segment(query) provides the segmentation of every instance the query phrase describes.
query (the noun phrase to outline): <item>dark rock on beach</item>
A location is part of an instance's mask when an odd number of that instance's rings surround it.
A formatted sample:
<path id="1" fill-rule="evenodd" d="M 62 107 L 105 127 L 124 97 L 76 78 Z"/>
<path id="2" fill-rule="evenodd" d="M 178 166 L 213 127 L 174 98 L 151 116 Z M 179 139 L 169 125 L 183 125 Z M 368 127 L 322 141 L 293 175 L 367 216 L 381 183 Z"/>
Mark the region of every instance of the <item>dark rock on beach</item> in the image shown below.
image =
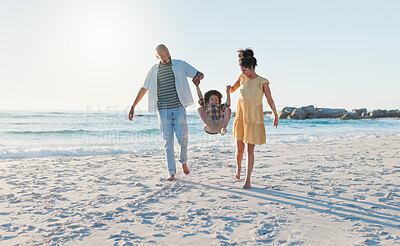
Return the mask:
<path id="1" fill-rule="evenodd" d="M 297 108 L 293 107 L 286 107 L 281 110 L 279 118 L 282 119 L 286 119 L 290 114 L 291 116 L 292 112 Z"/>
<path id="2" fill-rule="evenodd" d="M 387 116 L 388 117 L 400 117 L 400 110 L 396 109 L 398 110 L 389 110 Z"/>
<path id="3" fill-rule="evenodd" d="M 342 120 L 348 120 L 357 119 L 361 119 L 362 117 L 362 116 L 356 113 L 346 113 L 346 114 L 339 118 Z"/>
<path id="4" fill-rule="evenodd" d="M 312 105 L 297 108 L 295 107 L 284 107 L 279 114 L 279 119 L 299 119 L 322 118 L 335 118 L 344 120 L 365 119 L 375 118 L 390 117 L 400 117 L 400 109 L 392 110 L 384 110 L 378 109 L 368 112 L 367 108 L 353 109 L 352 112 L 348 112 L 346 109 L 326 108 L 318 108 Z"/>
<path id="5" fill-rule="evenodd" d="M 321 118 L 339 118 L 343 116 L 347 113 L 347 110 L 343 109 L 338 109 L 324 108 L 320 108 L 319 110 L 321 113 Z"/>
<path id="6" fill-rule="evenodd" d="M 367 109 L 366 108 L 362 108 L 360 109 L 353 109 L 352 112 L 358 114 L 356 115 L 363 116 L 364 114 L 364 117 L 367 113 Z"/>
<path id="7" fill-rule="evenodd" d="M 306 117 L 306 112 L 304 110 L 300 109 L 295 109 L 288 117 L 288 119 L 305 119 Z"/>

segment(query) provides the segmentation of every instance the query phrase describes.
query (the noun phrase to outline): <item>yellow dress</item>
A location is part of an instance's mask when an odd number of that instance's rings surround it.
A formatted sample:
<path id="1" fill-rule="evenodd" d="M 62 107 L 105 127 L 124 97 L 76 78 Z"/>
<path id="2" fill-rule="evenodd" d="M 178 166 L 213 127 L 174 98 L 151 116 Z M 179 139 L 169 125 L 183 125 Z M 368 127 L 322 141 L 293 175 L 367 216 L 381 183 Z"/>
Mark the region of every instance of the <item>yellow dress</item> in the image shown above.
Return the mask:
<path id="1" fill-rule="evenodd" d="M 233 125 L 233 129 L 232 134 L 234 138 L 245 143 L 253 144 L 257 144 L 261 145 L 266 143 L 266 134 L 264 125 L 263 106 L 262 102 L 263 98 L 263 84 L 269 84 L 268 80 L 260 76 L 254 79 L 250 79 L 242 75 L 240 82 L 240 96 L 237 107 L 236 116 Z"/>

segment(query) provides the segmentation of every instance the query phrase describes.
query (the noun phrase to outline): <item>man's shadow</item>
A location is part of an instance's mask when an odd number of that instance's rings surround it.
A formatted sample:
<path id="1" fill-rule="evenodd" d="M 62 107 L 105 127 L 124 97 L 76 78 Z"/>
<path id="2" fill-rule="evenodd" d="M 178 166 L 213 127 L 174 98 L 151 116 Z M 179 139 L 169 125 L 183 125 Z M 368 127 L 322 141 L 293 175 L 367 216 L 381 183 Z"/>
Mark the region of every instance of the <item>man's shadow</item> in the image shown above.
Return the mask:
<path id="1" fill-rule="evenodd" d="M 377 224 L 390 227 L 397 229 L 400 229 L 400 207 L 396 207 L 362 201 L 353 200 L 346 198 L 335 196 L 313 194 L 313 197 L 293 194 L 280 190 L 273 190 L 265 188 L 253 187 L 250 189 L 244 190 L 241 188 L 229 185 L 196 183 L 188 180 L 181 180 L 181 182 L 204 187 L 204 188 L 218 190 L 233 194 L 256 198 L 262 200 L 279 203 L 292 206 L 296 208 L 300 208 L 309 210 L 324 214 L 334 215 L 348 220 L 361 221 L 372 224 Z M 383 212 L 372 209 L 366 209 L 356 204 L 372 206 L 372 207 L 378 209 L 384 209 L 388 212 Z M 305 192 L 288 189 L 294 192 L 301 193 Z M 393 210 L 393 214 L 389 212 Z"/>

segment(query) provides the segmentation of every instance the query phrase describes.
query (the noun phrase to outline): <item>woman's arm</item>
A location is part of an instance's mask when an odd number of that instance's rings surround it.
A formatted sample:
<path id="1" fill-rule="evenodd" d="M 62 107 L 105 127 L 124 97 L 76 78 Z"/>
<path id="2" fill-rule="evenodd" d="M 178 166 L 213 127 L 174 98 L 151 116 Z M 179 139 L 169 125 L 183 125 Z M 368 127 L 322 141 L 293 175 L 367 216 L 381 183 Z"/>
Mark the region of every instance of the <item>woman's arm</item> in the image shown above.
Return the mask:
<path id="1" fill-rule="evenodd" d="M 266 84 L 263 84 L 263 91 L 267 99 L 267 101 L 270 107 L 274 114 L 274 127 L 277 127 L 279 119 L 278 121 L 278 117 L 279 118 L 277 113 L 274 101 L 272 97 L 270 88 L 268 83 L 264 83 Z"/>
<path id="2" fill-rule="evenodd" d="M 241 77 L 240 75 L 238 79 L 232 87 L 231 85 L 230 93 L 232 93 L 236 91 L 238 87 L 239 89 L 240 85 Z"/>

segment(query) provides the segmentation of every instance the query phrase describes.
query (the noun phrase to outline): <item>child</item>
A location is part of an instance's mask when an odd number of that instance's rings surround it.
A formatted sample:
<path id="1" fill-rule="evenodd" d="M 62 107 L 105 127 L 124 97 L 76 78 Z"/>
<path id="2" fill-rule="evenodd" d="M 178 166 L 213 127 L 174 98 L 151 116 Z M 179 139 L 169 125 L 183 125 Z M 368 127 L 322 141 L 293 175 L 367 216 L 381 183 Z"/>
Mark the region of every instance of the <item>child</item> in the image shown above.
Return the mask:
<path id="1" fill-rule="evenodd" d="M 226 128 L 229 122 L 231 114 L 230 105 L 230 93 L 231 87 L 229 86 L 226 87 L 227 99 L 225 104 L 221 104 L 222 95 L 219 91 L 213 90 L 208 91 L 204 96 L 204 99 L 198 84 L 196 86 L 197 92 L 199 99 L 199 103 L 201 107 L 198 110 L 199 115 L 204 125 L 204 129 L 207 133 L 212 134 L 219 134 L 223 135 L 227 132 Z"/>

